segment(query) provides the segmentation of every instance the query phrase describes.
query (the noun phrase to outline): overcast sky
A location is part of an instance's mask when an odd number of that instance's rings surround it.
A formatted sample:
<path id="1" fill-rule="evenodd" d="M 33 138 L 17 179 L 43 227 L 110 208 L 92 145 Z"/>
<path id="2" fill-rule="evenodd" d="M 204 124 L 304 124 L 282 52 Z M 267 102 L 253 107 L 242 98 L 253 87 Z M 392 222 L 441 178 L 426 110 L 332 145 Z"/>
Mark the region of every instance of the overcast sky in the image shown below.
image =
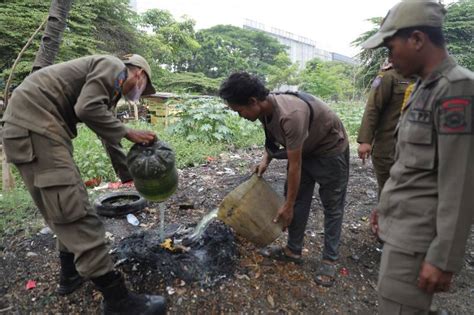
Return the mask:
<path id="1" fill-rule="evenodd" d="M 358 52 L 357 48 L 352 47 L 350 43 L 362 33 L 372 28 L 371 23 L 365 21 L 369 18 L 379 16 L 385 16 L 388 11 L 399 0 L 289 0 L 285 1 L 279 0 L 237 0 L 231 1 L 211 0 L 137 0 L 137 6 L 139 13 L 151 8 L 156 8 L 170 11 L 177 20 L 185 14 L 196 21 L 196 29 L 207 28 L 219 24 L 229 24 L 241 27 L 245 19 L 250 19 L 264 24 L 267 29 L 276 28 L 315 40 L 324 49 L 353 57 Z M 448 0 L 443 3 L 449 3 L 454 1 Z"/>

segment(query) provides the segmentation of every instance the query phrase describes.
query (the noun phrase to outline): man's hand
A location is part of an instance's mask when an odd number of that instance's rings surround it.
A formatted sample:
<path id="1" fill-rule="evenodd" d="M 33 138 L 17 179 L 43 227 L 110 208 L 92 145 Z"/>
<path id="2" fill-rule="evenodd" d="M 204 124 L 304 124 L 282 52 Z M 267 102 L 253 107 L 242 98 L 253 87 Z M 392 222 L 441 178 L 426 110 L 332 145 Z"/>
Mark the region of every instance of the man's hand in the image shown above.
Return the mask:
<path id="1" fill-rule="evenodd" d="M 256 173 L 258 177 L 261 177 L 266 170 L 268 166 L 271 161 L 271 159 L 266 152 L 265 152 L 260 163 L 254 169 L 254 173 Z"/>
<path id="2" fill-rule="evenodd" d="M 370 216 L 370 224 L 371 230 L 374 235 L 378 237 L 379 228 L 378 221 L 378 212 L 376 208 L 374 208 L 371 213 Z"/>
<path id="3" fill-rule="evenodd" d="M 445 292 L 449 290 L 451 284 L 453 273 L 444 271 L 433 265 L 425 261 L 422 264 L 421 269 L 419 274 L 418 285 L 419 288 L 431 294 L 437 292 Z"/>
<path id="4" fill-rule="evenodd" d="M 157 140 L 157 135 L 153 132 L 152 131 L 140 130 L 128 129 L 127 133 L 125 136 L 125 138 L 132 142 L 137 143 L 139 143 L 143 145 L 150 145 Z"/>
<path id="5" fill-rule="evenodd" d="M 294 211 L 293 206 L 289 205 L 286 202 L 281 208 L 280 207 L 276 216 L 273 220 L 274 223 L 281 222 L 282 222 L 283 226 L 283 231 L 285 231 L 287 227 L 291 224 L 293 217 Z"/>
<path id="6" fill-rule="evenodd" d="M 359 158 L 362 159 L 363 164 L 365 164 L 365 160 L 368 159 L 369 159 L 372 149 L 372 145 L 367 143 L 361 143 L 360 145 L 359 143 L 358 152 Z"/>

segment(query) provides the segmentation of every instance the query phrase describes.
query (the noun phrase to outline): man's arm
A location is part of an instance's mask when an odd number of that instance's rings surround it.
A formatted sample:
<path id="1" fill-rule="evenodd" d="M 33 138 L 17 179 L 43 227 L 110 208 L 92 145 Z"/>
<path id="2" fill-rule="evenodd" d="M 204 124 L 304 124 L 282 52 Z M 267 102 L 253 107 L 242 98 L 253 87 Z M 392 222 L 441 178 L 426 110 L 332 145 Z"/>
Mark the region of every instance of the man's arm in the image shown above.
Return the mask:
<path id="1" fill-rule="evenodd" d="M 474 204 L 474 141 L 473 118 L 472 113 L 474 109 L 472 92 L 474 88 L 473 81 L 466 80 L 465 85 L 461 90 L 467 92 L 468 96 L 450 97 L 442 98 L 437 105 L 434 116 L 437 122 L 436 130 L 438 134 L 437 144 L 438 152 L 438 168 L 437 172 L 438 178 L 438 203 L 436 219 L 436 234 L 427 252 L 426 261 L 444 271 L 457 272 L 461 268 L 466 244 L 473 218 L 474 212 L 472 208 Z"/>
<path id="2" fill-rule="evenodd" d="M 292 220 L 294 211 L 294 206 L 299 189 L 301 176 L 302 152 L 302 147 L 294 150 L 287 150 L 288 158 L 287 190 L 286 198 L 285 202 L 282 207 L 278 211 L 276 218 L 275 216 L 274 222 L 282 221 L 285 229 L 289 226 Z"/>
<path id="3" fill-rule="evenodd" d="M 369 158 L 372 148 L 372 144 L 375 132 L 378 126 L 381 114 L 383 109 L 389 102 L 392 94 L 393 76 L 389 74 L 379 74 L 374 80 L 368 98 L 357 140 L 359 144 L 358 153 L 360 158 L 365 162 L 365 159 Z"/>

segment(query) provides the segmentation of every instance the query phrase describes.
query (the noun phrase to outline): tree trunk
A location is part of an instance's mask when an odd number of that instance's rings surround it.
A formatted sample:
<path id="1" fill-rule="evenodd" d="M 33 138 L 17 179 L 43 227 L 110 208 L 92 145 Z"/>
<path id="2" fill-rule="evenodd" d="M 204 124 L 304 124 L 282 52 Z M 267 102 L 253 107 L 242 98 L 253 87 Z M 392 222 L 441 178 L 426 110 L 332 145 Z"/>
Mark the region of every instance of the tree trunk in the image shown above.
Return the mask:
<path id="1" fill-rule="evenodd" d="M 73 0 L 52 0 L 49 12 L 47 25 L 41 40 L 41 44 L 33 64 L 32 72 L 36 71 L 44 67 L 54 64 L 54 61 L 58 53 L 63 33 L 66 27 L 68 15 L 73 2 Z"/>
<path id="2" fill-rule="evenodd" d="M 63 33 L 65 29 L 68 15 L 73 2 L 73 0 L 52 0 L 51 3 L 47 24 L 41 40 L 41 44 L 32 67 L 32 72 L 36 71 L 42 68 L 53 64 L 58 53 Z M 3 150 L 0 153 L 0 157 L 2 168 L 2 190 L 7 191 L 12 190 L 14 186 L 14 180 L 9 165 L 6 161 Z M 5 108 L 8 102 L 8 90 L 5 94 Z M 16 62 L 20 59 L 23 50 L 18 57 Z M 12 73 L 10 74 L 12 77 L 14 69 L 12 69 Z M 29 45 L 30 41 L 26 44 Z"/>

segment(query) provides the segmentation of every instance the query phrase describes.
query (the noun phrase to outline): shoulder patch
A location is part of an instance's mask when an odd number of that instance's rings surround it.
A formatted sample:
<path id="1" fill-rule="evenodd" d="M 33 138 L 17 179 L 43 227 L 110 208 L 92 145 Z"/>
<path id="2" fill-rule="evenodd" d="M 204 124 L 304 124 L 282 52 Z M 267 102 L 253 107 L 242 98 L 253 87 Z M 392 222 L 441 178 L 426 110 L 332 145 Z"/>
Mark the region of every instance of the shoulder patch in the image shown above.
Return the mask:
<path id="1" fill-rule="evenodd" d="M 383 74 L 379 74 L 374 80 L 372 83 L 371 88 L 377 88 L 380 84 L 382 80 L 383 76 Z"/>
<path id="2" fill-rule="evenodd" d="M 473 101 L 472 97 L 463 97 L 452 97 L 444 99 L 440 102 L 439 115 L 439 134 L 473 134 L 473 112 L 472 105 Z"/>
<path id="3" fill-rule="evenodd" d="M 116 98 L 122 91 L 122 86 L 124 82 L 127 78 L 127 69 L 125 68 L 118 74 L 114 81 L 114 85 L 113 98 Z"/>

